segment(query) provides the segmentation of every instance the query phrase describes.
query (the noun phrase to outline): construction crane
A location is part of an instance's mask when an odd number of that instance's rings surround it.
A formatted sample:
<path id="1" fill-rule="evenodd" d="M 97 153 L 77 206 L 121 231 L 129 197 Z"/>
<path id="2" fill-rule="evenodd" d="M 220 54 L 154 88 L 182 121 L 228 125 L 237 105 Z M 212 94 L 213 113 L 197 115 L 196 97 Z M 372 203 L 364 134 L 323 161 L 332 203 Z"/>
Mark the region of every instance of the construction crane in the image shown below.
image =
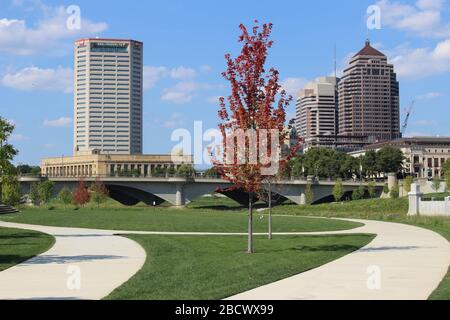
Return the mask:
<path id="1" fill-rule="evenodd" d="M 415 103 L 415 100 L 413 100 L 410 104 L 405 110 L 405 119 L 402 126 L 402 130 L 401 131 L 402 135 L 405 133 L 409 123 L 409 120 L 413 111 Z"/>

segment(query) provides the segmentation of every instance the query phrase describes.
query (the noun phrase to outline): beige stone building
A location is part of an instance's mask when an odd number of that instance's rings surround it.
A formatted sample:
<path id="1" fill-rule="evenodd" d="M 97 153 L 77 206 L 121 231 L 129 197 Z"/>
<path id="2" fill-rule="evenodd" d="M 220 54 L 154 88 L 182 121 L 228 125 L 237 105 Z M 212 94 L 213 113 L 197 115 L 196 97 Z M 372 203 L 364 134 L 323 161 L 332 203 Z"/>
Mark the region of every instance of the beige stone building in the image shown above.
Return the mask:
<path id="1" fill-rule="evenodd" d="M 362 150 L 349 153 L 353 156 L 357 157 L 361 155 L 364 155 L 367 150 L 373 150 L 377 151 L 386 146 L 399 148 L 403 153 L 405 157 L 404 165 L 404 172 L 418 178 L 432 178 L 436 177 L 441 178 L 443 177 L 443 165 L 450 157 L 450 137 L 414 137 L 412 138 L 403 138 L 391 141 L 369 145 Z"/>
<path id="2" fill-rule="evenodd" d="M 169 168 L 178 169 L 178 167 L 184 164 L 192 165 L 193 161 L 192 156 L 174 155 L 108 155 L 95 153 L 90 154 L 80 155 L 72 157 L 59 157 L 43 159 L 41 165 L 42 175 L 50 177 L 105 177 L 125 175 L 130 175 L 142 177 L 150 177 L 154 171 L 160 170 L 164 172 Z"/>
<path id="3" fill-rule="evenodd" d="M 74 61 L 74 155 L 99 150 L 104 154 L 143 154 L 143 43 L 132 40 L 93 38 L 95 39 L 82 39 L 75 42 Z"/>

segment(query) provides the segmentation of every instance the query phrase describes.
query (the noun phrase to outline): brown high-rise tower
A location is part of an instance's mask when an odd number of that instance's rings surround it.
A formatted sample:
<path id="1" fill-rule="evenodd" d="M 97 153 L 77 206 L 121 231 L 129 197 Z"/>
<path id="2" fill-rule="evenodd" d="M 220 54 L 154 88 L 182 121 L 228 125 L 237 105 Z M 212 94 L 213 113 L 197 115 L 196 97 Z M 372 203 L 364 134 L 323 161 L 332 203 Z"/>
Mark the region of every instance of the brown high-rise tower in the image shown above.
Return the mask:
<path id="1" fill-rule="evenodd" d="M 367 136 L 371 142 L 391 140 L 400 138 L 399 94 L 399 85 L 393 65 L 387 63 L 387 57 L 382 53 L 371 46 L 369 41 L 366 41 L 365 47 L 352 58 L 348 67 L 344 70 L 344 74 L 339 84 L 338 90 L 339 100 L 338 111 L 339 109 L 339 135 L 352 136 Z"/>

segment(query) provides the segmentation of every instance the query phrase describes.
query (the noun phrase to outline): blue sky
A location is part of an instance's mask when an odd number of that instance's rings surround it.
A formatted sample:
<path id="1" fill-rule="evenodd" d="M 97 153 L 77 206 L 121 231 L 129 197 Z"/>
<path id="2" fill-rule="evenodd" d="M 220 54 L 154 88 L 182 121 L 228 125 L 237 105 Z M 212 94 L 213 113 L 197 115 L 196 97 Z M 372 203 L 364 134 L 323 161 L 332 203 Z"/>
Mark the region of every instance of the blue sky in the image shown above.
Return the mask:
<path id="1" fill-rule="evenodd" d="M 194 120 L 202 120 L 205 129 L 217 127 L 217 96 L 228 95 L 228 89 L 220 74 L 225 69 L 224 54 L 229 52 L 235 55 L 238 49 L 239 23 L 250 25 L 254 19 L 274 24 L 273 39 L 275 43 L 267 63 L 280 71 L 284 87 L 294 95 L 308 80 L 333 73 L 333 47 L 337 46 L 338 69 L 342 70 L 348 58 L 362 47 L 367 36 L 366 11 L 370 5 L 377 4 L 381 11 L 381 29 L 369 31 L 370 39 L 375 46 L 386 53 L 395 66 L 400 80 L 402 111 L 415 98 L 417 102 L 406 135 L 431 135 L 450 136 L 449 86 L 450 82 L 450 0 L 393 1 L 389 0 L 374 1 L 356 0 L 334 1 L 327 0 L 305 1 L 239 1 L 231 0 L 224 2 L 200 0 L 160 2 L 135 0 L 121 1 L 102 1 L 0 0 L 0 115 L 14 122 L 17 128 L 11 142 L 21 151 L 15 163 L 39 164 L 41 157 L 68 155 L 72 154 L 72 73 L 73 61 L 72 44 L 75 39 L 94 36 L 137 39 L 145 43 L 144 153 L 168 153 L 176 143 L 170 141 L 172 131 L 177 128 L 192 129 Z M 80 30 L 68 30 L 66 7 L 76 4 L 81 10 L 82 26 Z M 288 111 L 292 116 L 295 108 L 293 103 Z"/>

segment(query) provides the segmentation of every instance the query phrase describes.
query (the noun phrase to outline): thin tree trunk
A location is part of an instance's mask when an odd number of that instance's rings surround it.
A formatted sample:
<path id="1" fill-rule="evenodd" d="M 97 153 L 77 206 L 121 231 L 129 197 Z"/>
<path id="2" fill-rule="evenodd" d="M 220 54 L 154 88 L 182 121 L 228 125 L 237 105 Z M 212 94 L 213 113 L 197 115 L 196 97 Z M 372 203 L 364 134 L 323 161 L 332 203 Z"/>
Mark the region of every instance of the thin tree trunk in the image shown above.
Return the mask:
<path id="1" fill-rule="evenodd" d="M 268 221 L 269 230 L 268 239 L 271 240 L 272 240 L 273 237 L 272 232 L 272 195 L 271 184 L 269 181 L 269 196 L 268 194 L 269 200 L 269 223 Z"/>
<path id="2" fill-rule="evenodd" d="M 254 194 L 250 193 L 249 198 L 249 203 L 248 222 L 248 248 L 247 252 L 251 254 L 254 253 L 253 244 L 253 195 Z"/>

